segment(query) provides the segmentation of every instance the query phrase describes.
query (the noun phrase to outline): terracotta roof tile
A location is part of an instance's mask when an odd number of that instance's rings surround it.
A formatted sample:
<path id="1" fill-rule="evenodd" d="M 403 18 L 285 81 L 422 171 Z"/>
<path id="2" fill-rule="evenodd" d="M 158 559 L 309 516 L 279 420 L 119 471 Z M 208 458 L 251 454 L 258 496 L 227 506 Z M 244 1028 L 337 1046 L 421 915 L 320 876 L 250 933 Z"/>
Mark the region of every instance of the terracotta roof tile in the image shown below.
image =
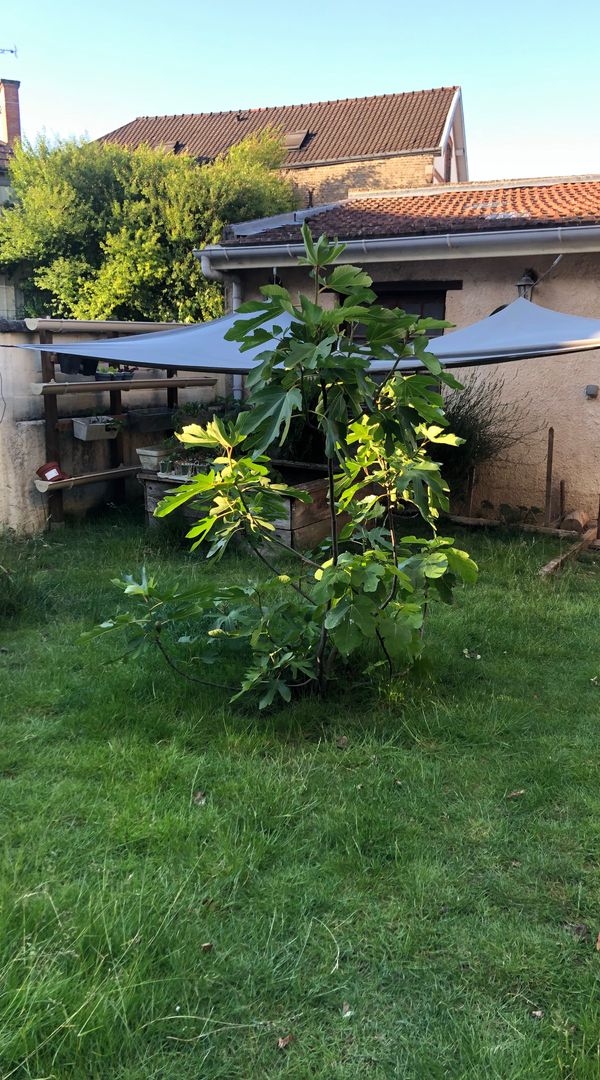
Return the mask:
<path id="1" fill-rule="evenodd" d="M 288 151 L 287 166 L 333 161 L 436 149 L 440 146 L 442 134 L 457 87 L 446 87 L 431 90 L 267 108 L 237 110 L 225 112 L 140 117 L 104 136 L 100 140 L 132 146 L 147 144 L 155 147 L 178 144 L 187 153 L 199 158 L 212 159 L 249 134 L 269 127 L 278 128 L 284 133 L 307 132 L 300 149 Z"/>
<path id="2" fill-rule="evenodd" d="M 383 238 L 566 225 L 600 225 L 600 180 L 577 181 L 565 178 L 553 183 L 521 181 L 518 186 L 511 185 L 492 187 L 474 184 L 447 188 L 440 185 L 423 194 L 403 195 L 376 195 L 345 200 L 336 206 L 310 216 L 308 222 L 313 236 L 325 233 L 343 240 L 366 238 Z M 227 246 L 237 246 L 300 241 L 300 224 L 290 224 L 226 241 Z"/>

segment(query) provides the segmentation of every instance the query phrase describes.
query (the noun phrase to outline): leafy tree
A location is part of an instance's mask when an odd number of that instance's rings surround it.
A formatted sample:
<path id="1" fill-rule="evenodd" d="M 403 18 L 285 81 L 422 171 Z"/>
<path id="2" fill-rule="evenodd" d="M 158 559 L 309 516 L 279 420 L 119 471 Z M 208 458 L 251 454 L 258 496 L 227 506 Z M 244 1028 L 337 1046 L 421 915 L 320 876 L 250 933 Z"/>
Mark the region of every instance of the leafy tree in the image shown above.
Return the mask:
<path id="1" fill-rule="evenodd" d="M 278 135 L 269 132 L 244 140 L 214 162 L 200 166 L 191 157 L 143 147 L 133 150 L 107 143 L 65 141 L 52 146 L 43 138 L 34 146 L 17 147 L 11 166 L 12 199 L 0 217 L 0 263 L 22 280 L 28 314 L 81 318 L 110 318 L 197 321 L 222 314 L 221 288 L 205 279 L 191 249 L 217 241 L 225 224 L 289 210 L 295 205 L 291 186 L 278 172 L 285 155 Z"/>
<path id="2" fill-rule="evenodd" d="M 335 265 L 344 246 L 313 239 L 306 225 L 303 230 L 306 253 L 302 259 L 314 281 L 314 297 L 301 295 L 296 305 L 287 290 L 274 284 L 262 287 L 263 299 L 246 303 L 228 338 L 241 342 L 241 350 L 263 344 L 262 360 L 248 378 L 251 408 L 229 423 L 216 418 L 204 426 L 188 425 L 178 437 L 184 444 L 213 449 L 213 465 L 164 499 L 155 513 L 160 517 L 191 501 L 202 515 L 188 533 L 194 548 L 207 544 L 207 558 L 220 558 L 234 537 L 243 537 L 271 575 L 269 580 L 223 589 L 206 580 L 201 585 L 165 594 L 145 573 L 138 583 L 131 576 L 118 583 L 138 605 L 103 624 L 93 634 L 128 628 L 133 651 L 156 646 L 171 663 L 169 644 L 191 645 L 195 661 L 220 662 L 234 651 L 247 664 L 238 694 L 258 690 L 260 708 L 310 688 L 323 692 L 341 674 L 351 657 L 354 671 L 382 667 L 392 676 L 421 655 L 426 612 L 432 598 L 450 602 L 457 581 L 474 582 L 478 570 L 466 552 L 455 548 L 453 539 L 437 535 L 438 513 L 448 507 L 448 489 L 433 455 L 437 446 L 460 442 L 446 428 L 440 385 L 459 386 L 427 349 L 426 330 L 446 324 L 379 306 L 367 273 L 350 265 Z M 285 498 L 310 501 L 308 494 L 273 480 L 265 451 L 277 437 L 283 443 L 292 424 L 316 424 L 324 436 L 332 534 L 316 555 L 290 549 L 276 534 L 276 521 L 283 516 Z M 430 535 L 400 535 L 401 509 L 408 504 L 418 509 Z M 404 374 L 401 361 L 418 356 L 427 374 Z M 385 375 L 378 379 L 369 373 L 372 357 L 385 363 Z M 323 292 L 339 294 L 340 304 L 332 309 L 320 303 Z M 287 334 L 276 322 L 285 313 L 293 318 Z M 367 339 L 363 344 L 356 336 L 359 325 Z M 287 558 L 282 570 L 277 561 L 281 553 Z"/>

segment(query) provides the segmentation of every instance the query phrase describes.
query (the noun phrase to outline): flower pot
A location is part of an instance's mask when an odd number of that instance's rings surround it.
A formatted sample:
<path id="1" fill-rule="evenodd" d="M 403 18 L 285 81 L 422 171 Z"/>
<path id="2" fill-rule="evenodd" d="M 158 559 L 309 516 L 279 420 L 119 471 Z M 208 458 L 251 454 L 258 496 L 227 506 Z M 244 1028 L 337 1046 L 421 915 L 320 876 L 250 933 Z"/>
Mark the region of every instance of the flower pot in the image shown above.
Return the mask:
<path id="1" fill-rule="evenodd" d="M 80 374 L 80 358 L 76 356 L 65 355 L 61 355 L 59 359 L 59 365 L 61 373 L 68 375 Z"/>
<path id="2" fill-rule="evenodd" d="M 109 416 L 101 416 L 99 417 L 91 417 L 73 418 L 73 433 L 76 438 L 82 441 L 94 441 L 112 439 L 116 439 L 118 432 L 118 426 L 113 417 Z"/>
<path id="3" fill-rule="evenodd" d="M 90 357 L 82 357 L 80 364 L 80 373 L 85 377 L 95 376 L 98 364 L 98 360 Z"/>
<path id="4" fill-rule="evenodd" d="M 158 471 L 159 466 L 165 457 L 165 450 L 158 447 L 137 447 L 136 452 L 143 468 L 149 471 Z"/>

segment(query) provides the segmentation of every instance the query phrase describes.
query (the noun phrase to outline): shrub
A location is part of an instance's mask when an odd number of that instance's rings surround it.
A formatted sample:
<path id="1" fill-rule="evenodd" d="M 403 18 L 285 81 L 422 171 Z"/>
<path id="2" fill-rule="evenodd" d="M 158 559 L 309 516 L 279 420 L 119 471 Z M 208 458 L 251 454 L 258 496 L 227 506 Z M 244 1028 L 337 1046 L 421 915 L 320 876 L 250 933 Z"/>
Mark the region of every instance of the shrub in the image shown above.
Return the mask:
<path id="1" fill-rule="evenodd" d="M 460 392 L 450 387 L 444 395 L 444 411 L 452 431 L 461 439 L 460 445 L 451 448 L 441 447 L 438 456 L 443 468 L 444 474 L 455 494 L 460 495 L 465 490 L 471 470 L 498 457 L 531 433 L 527 429 L 527 401 L 509 402 L 503 400 L 504 379 L 496 373 L 490 377 L 483 373 L 466 377 Z"/>

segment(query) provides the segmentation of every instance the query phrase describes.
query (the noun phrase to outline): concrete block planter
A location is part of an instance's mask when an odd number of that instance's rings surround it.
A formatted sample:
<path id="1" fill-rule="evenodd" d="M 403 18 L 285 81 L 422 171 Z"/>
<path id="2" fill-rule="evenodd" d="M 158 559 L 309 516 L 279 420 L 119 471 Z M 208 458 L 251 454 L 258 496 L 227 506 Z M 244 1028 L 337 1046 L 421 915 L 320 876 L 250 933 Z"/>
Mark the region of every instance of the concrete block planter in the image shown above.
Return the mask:
<path id="1" fill-rule="evenodd" d="M 115 439 L 118 433 L 119 425 L 112 416 L 97 416 L 95 417 L 87 417 L 73 418 L 73 433 L 74 437 L 82 441 L 93 441 Z"/>

